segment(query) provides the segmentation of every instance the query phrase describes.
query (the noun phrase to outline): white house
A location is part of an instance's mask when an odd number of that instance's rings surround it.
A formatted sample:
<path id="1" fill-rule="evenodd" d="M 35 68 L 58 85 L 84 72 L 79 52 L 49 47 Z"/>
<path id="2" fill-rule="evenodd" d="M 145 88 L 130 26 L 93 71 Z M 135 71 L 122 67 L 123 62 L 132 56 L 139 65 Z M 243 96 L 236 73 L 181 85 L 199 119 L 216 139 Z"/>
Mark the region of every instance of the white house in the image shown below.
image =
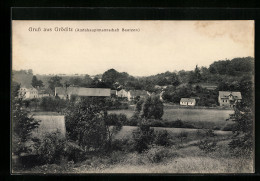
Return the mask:
<path id="1" fill-rule="evenodd" d="M 119 91 L 117 91 L 117 96 L 123 98 L 127 98 L 128 96 L 128 92 L 126 90 L 122 89 Z"/>
<path id="2" fill-rule="evenodd" d="M 145 98 L 149 96 L 149 93 L 147 91 L 143 90 L 130 90 L 129 92 L 128 90 L 128 94 L 127 98 L 128 96 L 128 101 L 131 101 L 135 98 L 139 96 L 141 98 Z"/>
<path id="3" fill-rule="evenodd" d="M 21 87 L 19 90 L 19 97 L 23 97 L 25 99 L 31 99 L 40 97 L 38 95 L 38 90 L 34 88 L 29 88 Z"/>
<path id="4" fill-rule="evenodd" d="M 195 106 L 196 104 L 196 100 L 192 98 L 181 98 L 180 103 L 180 105 L 185 106 Z"/>

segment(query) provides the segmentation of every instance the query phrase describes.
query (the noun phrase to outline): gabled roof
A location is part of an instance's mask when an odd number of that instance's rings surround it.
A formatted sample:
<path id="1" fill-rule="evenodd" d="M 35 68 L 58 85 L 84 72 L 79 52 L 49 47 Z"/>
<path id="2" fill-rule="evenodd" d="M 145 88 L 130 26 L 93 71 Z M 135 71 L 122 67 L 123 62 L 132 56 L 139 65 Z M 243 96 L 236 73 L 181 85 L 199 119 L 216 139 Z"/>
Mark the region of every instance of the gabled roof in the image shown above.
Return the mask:
<path id="1" fill-rule="evenodd" d="M 32 87 L 28 88 L 24 87 L 21 87 L 20 90 L 25 89 L 25 91 L 39 91 L 37 89 Z"/>
<path id="2" fill-rule="evenodd" d="M 219 97 L 223 99 L 225 98 L 229 98 L 230 94 L 231 95 L 236 99 L 242 99 L 241 92 L 226 91 L 219 91 Z"/>
<path id="3" fill-rule="evenodd" d="M 195 103 L 195 99 L 191 98 L 181 98 L 180 102 L 191 102 Z"/>
<path id="4" fill-rule="evenodd" d="M 117 91 L 120 92 L 128 92 L 124 89 L 119 90 L 121 91 Z"/>

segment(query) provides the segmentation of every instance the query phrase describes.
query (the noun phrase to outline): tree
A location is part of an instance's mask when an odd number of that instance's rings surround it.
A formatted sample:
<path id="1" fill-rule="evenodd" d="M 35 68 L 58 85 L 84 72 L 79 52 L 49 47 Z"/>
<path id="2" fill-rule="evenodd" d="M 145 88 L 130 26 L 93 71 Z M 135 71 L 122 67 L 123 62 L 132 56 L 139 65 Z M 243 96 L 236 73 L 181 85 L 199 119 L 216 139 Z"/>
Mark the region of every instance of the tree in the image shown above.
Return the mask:
<path id="1" fill-rule="evenodd" d="M 33 76 L 31 84 L 34 88 L 39 87 L 43 87 L 43 83 L 40 79 L 39 81 L 36 76 Z"/>
<path id="2" fill-rule="evenodd" d="M 35 120 L 32 116 L 29 116 L 25 109 L 23 107 L 23 99 L 21 98 L 15 97 L 13 101 L 12 102 L 12 149 L 13 153 L 19 156 L 20 156 L 21 153 L 27 153 L 31 151 L 31 148 L 26 143 L 31 140 L 32 140 L 31 135 L 33 130 L 39 126 L 39 121 Z"/>
<path id="3" fill-rule="evenodd" d="M 241 103 L 237 103 L 234 109 L 234 114 L 230 115 L 229 121 L 230 120 L 236 123 L 233 129 L 233 135 L 232 140 L 229 144 L 230 147 L 233 154 L 241 156 L 252 156 L 253 148 L 253 114 L 254 116 L 253 110 L 253 106 L 249 107 L 246 103 L 242 102 Z"/>
<path id="4" fill-rule="evenodd" d="M 52 77 L 51 77 L 48 82 L 49 83 L 49 87 L 52 92 L 54 93 L 55 91 L 55 87 L 60 87 L 63 85 L 61 83 L 62 77 L 56 76 Z"/>
<path id="5" fill-rule="evenodd" d="M 103 149 L 107 142 L 108 131 L 105 123 L 105 119 L 107 114 L 105 107 L 105 102 L 103 98 L 95 97 L 90 97 L 86 98 L 82 98 L 75 102 L 70 102 L 70 103 L 65 113 L 65 122 L 67 135 L 69 139 L 75 141 L 86 151 L 90 151 L 92 150 L 99 151 Z"/>
<path id="6" fill-rule="evenodd" d="M 144 101 L 143 108 L 143 112 L 142 117 L 144 117 L 146 119 L 154 118 L 155 119 L 161 119 L 163 115 L 163 104 L 159 97 L 160 96 L 150 96 Z"/>
<path id="7" fill-rule="evenodd" d="M 138 129 L 135 131 L 134 131 L 132 135 L 133 135 L 134 145 L 135 150 L 141 153 L 146 150 L 148 149 L 150 144 L 153 143 L 155 136 L 154 129 L 150 128 L 150 125 L 147 120 L 143 119 L 138 125 Z"/>
<path id="8" fill-rule="evenodd" d="M 109 85 L 112 89 L 112 86 L 117 80 L 119 76 L 119 72 L 118 72 L 114 69 L 110 69 L 105 72 L 104 73 L 102 76 L 102 81 Z"/>

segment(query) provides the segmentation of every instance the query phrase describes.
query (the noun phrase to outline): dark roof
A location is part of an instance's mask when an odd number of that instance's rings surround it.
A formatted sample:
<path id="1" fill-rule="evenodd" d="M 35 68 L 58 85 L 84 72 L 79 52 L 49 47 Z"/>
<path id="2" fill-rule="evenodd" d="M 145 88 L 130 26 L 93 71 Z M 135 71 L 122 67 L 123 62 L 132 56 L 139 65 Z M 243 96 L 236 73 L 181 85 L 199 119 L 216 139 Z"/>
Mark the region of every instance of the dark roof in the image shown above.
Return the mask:
<path id="1" fill-rule="evenodd" d="M 223 100 L 223 98 L 227 98 L 231 95 L 236 99 L 242 99 L 241 92 L 237 92 L 227 91 L 219 91 L 219 95 L 221 99 L 222 98 Z"/>

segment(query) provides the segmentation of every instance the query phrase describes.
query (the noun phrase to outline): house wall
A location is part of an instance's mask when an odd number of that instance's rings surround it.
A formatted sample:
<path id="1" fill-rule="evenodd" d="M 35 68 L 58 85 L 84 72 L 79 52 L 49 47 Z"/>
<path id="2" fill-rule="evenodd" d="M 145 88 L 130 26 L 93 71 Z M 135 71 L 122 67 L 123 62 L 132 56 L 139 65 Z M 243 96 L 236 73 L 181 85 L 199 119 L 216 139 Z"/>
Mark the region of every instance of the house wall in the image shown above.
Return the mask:
<path id="1" fill-rule="evenodd" d="M 180 100 L 180 105 L 187 106 L 187 105 L 190 106 L 195 106 L 196 104 L 196 102 L 189 102 L 183 101 L 185 102 L 181 101 Z"/>

